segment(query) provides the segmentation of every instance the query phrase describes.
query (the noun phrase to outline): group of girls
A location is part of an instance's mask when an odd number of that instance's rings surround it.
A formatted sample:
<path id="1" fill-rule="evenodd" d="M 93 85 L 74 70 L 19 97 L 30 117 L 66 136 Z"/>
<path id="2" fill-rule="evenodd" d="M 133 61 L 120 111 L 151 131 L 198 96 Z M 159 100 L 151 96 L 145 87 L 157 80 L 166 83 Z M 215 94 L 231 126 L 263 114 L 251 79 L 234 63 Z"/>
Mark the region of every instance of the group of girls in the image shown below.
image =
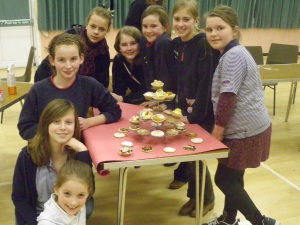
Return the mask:
<path id="1" fill-rule="evenodd" d="M 199 6 L 195 0 L 177 0 L 172 12 L 173 27 L 178 37 L 172 40 L 169 35 L 168 15 L 163 7 L 156 5 L 147 7 L 141 17 L 142 36 L 134 27 L 123 27 L 117 36 L 115 47 L 119 54 L 114 58 L 113 73 L 113 93 L 111 94 L 100 84 L 95 83 L 78 75 L 79 65 L 83 63 L 83 51 L 79 46 L 80 40 L 65 34 L 60 35 L 53 40 L 49 47 L 49 60 L 56 72 L 49 78 L 34 85 L 27 98 L 21 113 L 18 126 L 21 134 L 30 129 L 34 135 L 28 146 L 21 152 L 18 161 L 24 164 L 28 160 L 36 177 L 32 182 L 32 187 L 38 190 L 30 199 L 25 199 L 27 189 L 21 188 L 20 182 L 27 177 L 23 166 L 15 168 L 13 198 L 16 208 L 17 224 L 25 224 L 29 214 L 32 224 L 37 224 L 36 219 L 43 201 L 45 187 L 55 183 L 55 176 L 46 184 L 40 180 L 49 172 L 49 168 L 58 171 L 67 158 L 85 151 L 84 145 L 80 145 L 79 153 L 75 154 L 78 142 L 71 138 L 75 126 L 76 116 L 69 120 L 70 112 L 46 118 L 42 112 L 50 100 L 49 96 L 54 93 L 59 93 L 52 98 L 62 97 L 70 100 L 80 112 L 77 129 L 82 130 L 97 124 L 113 122 L 119 119 L 121 112 L 115 100 L 138 104 L 142 101 L 141 94 L 144 90 L 151 90 L 150 84 L 154 79 L 164 81 L 166 91 L 173 91 L 177 94 L 176 105 L 182 109 L 183 115 L 181 122 L 198 124 L 230 148 L 231 153 L 227 159 L 219 160 L 215 181 L 225 196 L 223 215 L 206 224 L 238 225 L 237 212 L 239 211 L 254 225 L 280 225 L 279 221 L 263 216 L 251 200 L 244 188 L 244 178 L 245 168 L 258 167 L 261 161 L 265 161 L 269 156 L 271 129 L 271 122 L 264 104 L 259 72 L 252 57 L 238 41 L 240 35 L 236 13 L 232 8 L 225 6 L 218 6 L 206 16 L 206 34 L 197 29 L 199 21 Z M 179 166 L 180 173 L 183 178 L 183 182 L 188 181 L 188 193 L 189 201 L 178 211 L 182 215 L 195 216 L 195 162 L 189 162 Z M 204 215 L 214 208 L 215 200 L 210 173 L 207 169 L 204 199 Z M 45 206 L 55 203 L 70 216 L 80 215 L 72 206 L 60 200 L 59 188 L 65 185 L 56 184 L 54 194 Z M 88 39 L 96 43 L 99 39 L 97 34 L 104 27 L 96 25 L 106 20 L 99 15 L 91 24 L 93 31 L 89 37 L 88 26 L 86 32 Z M 84 115 L 88 106 L 99 107 L 101 114 L 88 122 Z M 91 195 L 90 186 L 83 182 L 83 199 Z M 35 156 L 35 149 L 39 147 L 38 142 L 48 152 L 41 156 Z M 77 100 L 80 95 L 85 102 L 78 105 Z M 23 206 L 22 201 L 29 201 L 28 208 Z M 76 43 L 69 43 L 64 40 L 72 39 Z M 80 209 L 84 205 L 79 203 L 75 208 Z M 88 65 L 81 71 L 90 71 Z M 47 146 L 42 137 L 48 137 Z M 107 22 L 106 30 L 109 30 L 110 22 Z M 79 93 L 71 91 L 74 86 Z M 127 95 L 126 90 L 130 89 L 131 93 Z M 42 91 L 46 93 L 39 98 Z M 39 218 L 45 218 L 43 213 Z M 36 118 L 40 118 L 39 125 Z M 43 118 L 47 123 L 43 124 Z M 86 87 L 81 89 L 82 84 Z"/>

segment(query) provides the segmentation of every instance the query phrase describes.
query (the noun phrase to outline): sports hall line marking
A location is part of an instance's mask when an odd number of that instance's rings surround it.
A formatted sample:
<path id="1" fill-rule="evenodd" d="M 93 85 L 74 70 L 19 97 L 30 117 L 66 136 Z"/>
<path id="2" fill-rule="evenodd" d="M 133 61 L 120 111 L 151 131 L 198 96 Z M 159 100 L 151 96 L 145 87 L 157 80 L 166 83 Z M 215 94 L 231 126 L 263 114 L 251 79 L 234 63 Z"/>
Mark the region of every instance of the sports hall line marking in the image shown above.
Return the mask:
<path id="1" fill-rule="evenodd" d="M 295 184 L 278 173 L 265 164 L 263 163 L 260 164 L 264 167 L 264 168 L 268 170 L 275 175 L 291 186 L 295 188 L 296 190 L 300 191 L 300 187 Z"/>
<path id="2" fill-rule="evenodd" d="M 1 184 L 0 182 L 0 186 L 12 185 L 12 182 L 2 182 Z"/>

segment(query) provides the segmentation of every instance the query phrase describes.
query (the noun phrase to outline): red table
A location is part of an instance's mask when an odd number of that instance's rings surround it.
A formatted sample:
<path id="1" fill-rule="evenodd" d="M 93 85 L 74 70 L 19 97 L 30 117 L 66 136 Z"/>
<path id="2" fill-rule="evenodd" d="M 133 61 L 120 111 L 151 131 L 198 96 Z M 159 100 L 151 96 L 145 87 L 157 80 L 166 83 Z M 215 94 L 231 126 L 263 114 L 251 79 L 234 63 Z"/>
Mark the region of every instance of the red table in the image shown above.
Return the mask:
<path id="1" fill-rule="evenodd" d="M 150 136 L 140 136 L 134 131 L 128 132 L 124 138 L 115 138 L 114 133 L 118 132 L 118 128 L 128 128 L 130 125 L 129 119 L 143 109 L 143 107 L 124 103 L 120 103 L 122 111 L 122 117 L 118 122 L 110 124 L 105 124 L 89 128 L 82 133 L 94 164 L 100 174 L 106 174 L 105 171 L 112 169 L 119 169 L 119 194 L 118 217 L 118 224 L 122 225 L 123 223 L 126 186 L 127 170 L 130 167 L 169 163 L 174 162 L 196 161 L 196 190 L 199 190 L 199 160 L 203 160 L 204 168 L 201 181 L 205 182 L 205 177 L 206 159 L 215 159 L 228 157 L 228 148 L 222 143 L 213 137 L 198 125 L 194 124 L 186 124 L 187 131 L 193 132 L 197 133 L 197 137 L 201 137 L 204 141 L 198 145 L 191 142 L 190 138 L 183 133 L 174 137 L 166 137 L 158 138 Z M 129 141 L 134 144 L 132 156 L 120 156 L 119 151 L 122 141 Z M 198 200 L 196 207 L 199 213 L 196 214 L 196 224 L 201 224 L 202 207 L 199 207 Z M 155 151 L 147 153 L 140 151 L 141 148 L 151 145 Z M 183 149 L 184 146 L 190 144 L 196 147 L 196 151 L 188 151 Z M 177 151 L 173 153 L 167 153 L 162 150 L 166 147 L 174 147 Z M 201 200 L 200 205 L 203 206 L 203 195 L 201 199 L 197 191 L 196 198 Z M 201 193 L 202 196 L 204 192 L 204 183 L 203 183 Z M 152 127 L 150 124 L 142 124 L 145 125 Z"/>

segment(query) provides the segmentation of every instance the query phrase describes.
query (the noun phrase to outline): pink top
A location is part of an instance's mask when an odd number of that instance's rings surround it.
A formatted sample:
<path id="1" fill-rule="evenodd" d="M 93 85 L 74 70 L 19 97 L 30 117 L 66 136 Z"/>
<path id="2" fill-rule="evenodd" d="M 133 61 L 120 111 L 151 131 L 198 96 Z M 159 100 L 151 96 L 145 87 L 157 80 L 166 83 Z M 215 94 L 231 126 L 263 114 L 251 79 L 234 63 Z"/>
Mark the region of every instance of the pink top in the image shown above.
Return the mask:
<path id="1" fill-rule="evenodd" d="M 213 137 L 198 125 L 196 124 L 186 124 L 186 131 L 197 133 L 197 138 L 202 138 L 203 142 L 199 144 L 191 143 L 191 137 L 185 136 L 185 132 L 173 137 L 168 136 L 166 137 L 152 137 L 151 135 L 143 136 L 137 134 L 136 131 L 130 131 L 122 138 L 117 138 L 113 136 L 121 128 L 128 128 L 131 126 L 129 119 L 143 109 L 141 106 L 123 103 L 119 103 L 122 110 L 122 117 L 118 122 L 91 127 L 83 132 L 83 136 L 91 157 L 95 166 L 99 171 L 101 163 L 107 162 L 131 160 L 151 159 L 176 156 L 188 155 L 217 150 L 228 149 L 225 145 Z M 133 143 L 133 151 L 131 155 L 125 156 L 120 155 L 119 150 L 123 141 L 129 141 Z M 152 146 L 153 150 L 154 151 L 146 153 L 140 150 L 146 146 Z M 176 151 L 172 153 L 167 153 L 162 150 L 166 147 L 172 147 L 176 149 Z M 155 130 L 154 129 L 149 121 L 142 124 L 143 128 Z M 186 151 L 183 147 L 187 145 L 192 145 L 196 147 L 196 150 L 192 151 Z M 99 114 L 99 111 L 94 113 Z"/>

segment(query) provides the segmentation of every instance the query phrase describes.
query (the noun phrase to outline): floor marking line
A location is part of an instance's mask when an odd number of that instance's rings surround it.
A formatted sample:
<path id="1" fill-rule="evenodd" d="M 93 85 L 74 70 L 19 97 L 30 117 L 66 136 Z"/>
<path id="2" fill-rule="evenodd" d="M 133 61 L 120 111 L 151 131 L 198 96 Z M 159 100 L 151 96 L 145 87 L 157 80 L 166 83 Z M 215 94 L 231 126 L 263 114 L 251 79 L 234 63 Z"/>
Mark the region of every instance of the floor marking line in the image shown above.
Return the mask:
<path id="1" fill-rule="evenodd" d="M 265 164 L 263 163 L 260 164 L 264 167 L 264 168 L 268 170 L 275 175 L 287 183 L 291 186 L 295 188 L 296 190 L 300 191 L 300 187 L 295 184 L 289 180 L 278 173 Z"/>

